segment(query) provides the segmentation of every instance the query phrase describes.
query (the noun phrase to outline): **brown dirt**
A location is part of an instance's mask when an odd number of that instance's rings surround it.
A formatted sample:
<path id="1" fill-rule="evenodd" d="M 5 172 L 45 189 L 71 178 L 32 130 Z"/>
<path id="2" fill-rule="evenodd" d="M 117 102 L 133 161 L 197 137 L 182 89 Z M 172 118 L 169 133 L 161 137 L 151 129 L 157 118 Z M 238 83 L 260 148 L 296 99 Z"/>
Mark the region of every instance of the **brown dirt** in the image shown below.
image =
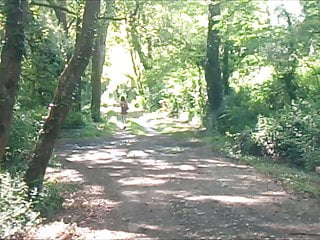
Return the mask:
<path id="1" fill-rule="evenodd" d="M 60 142 L 57 147 L 57 153 L 60 157 L 64 167 L 60 169 L 49 169 L 48 176 L 67 183 L 76 183 L 80 185 L 80 190 L 66 196 L 65 210 L 30 234 L 30 238 L 53 239 L 246 239 L 320 239 L 320 205 L 317 199 L 306 199 L 285 192 L 283 188 L 274 181 L 258 173 L 251 167 L 233 163 L 227 159 L 216 154 L 205 144 L 195 139 L 184 139 L 154 133 L 147 136 L 130 135 L 129 131 L 121 130 L 111 138 L 84 140 L 76 140 Z"/>

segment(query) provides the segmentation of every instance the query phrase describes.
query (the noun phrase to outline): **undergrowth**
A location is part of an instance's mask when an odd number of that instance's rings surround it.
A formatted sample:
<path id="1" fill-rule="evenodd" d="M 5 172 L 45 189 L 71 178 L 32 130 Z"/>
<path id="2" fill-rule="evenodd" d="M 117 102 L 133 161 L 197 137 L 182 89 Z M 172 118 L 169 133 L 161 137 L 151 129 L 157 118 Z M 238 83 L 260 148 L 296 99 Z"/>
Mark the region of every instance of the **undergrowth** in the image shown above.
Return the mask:
<path id="1" fill-rule="evenodd" d="M 61 193 L 65 191 L 71 191 L 69 186 L 59 184 L 55 182 L 45 182 L 42 191 L 39 193 L 32 193 L 30 199 L 28 196 L 28 189 L 21 176 L 12 177 L 9 173 L 5 172 L 0 173 L 0 233 L 1 239 L 12 238 L 21 234 L 38 224 L 45 218 L 50 217 L 57 213 L 63 209 L 63 200 Z"/>

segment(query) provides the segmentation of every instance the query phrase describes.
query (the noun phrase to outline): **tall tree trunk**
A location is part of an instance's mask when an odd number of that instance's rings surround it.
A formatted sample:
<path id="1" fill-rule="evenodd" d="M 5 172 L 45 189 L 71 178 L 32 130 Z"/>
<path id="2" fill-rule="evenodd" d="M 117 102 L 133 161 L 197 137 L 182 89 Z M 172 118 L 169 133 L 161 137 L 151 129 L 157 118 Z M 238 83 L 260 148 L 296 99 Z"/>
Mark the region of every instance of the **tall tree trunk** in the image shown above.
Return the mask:
<path id="1" fill-rule="evenodd" d="M 95 45 L 92 58 L 92 68 L 91 79 L 92 91 L 91 108 L 91 112 L 92 118 L 94 122 L 100 122 L 101 120 L 100 112 L 101 98 L 101 80 L 105 58 L 106 50 L 105 52 L 106 46 L 106 40 L 109 24 L 109 20 L 103 21 L 102 19 L 99 23 L 97 35 L 95 41 Z M 113 6 L 115 0 L 106 1 L 106 16 L 111 16 L 113 12 Z"/>
<path id="2" fill-rule="evenodd" d="M 222 68 L 222 80 L 224 87 L 224 95 L 229 95 L 230 91 L 229 80 L 230 73 L 229 60 L 229 54 L 230 48 L 229 44 L 231 43 L 226 42 L 223 47 L 223 51 Z"/>
<path id="3" fill-rule="evenodd" d="M 53 151 L 54 145 L 55 142 L 62 124 L 65 119 L 72 104 L 72 96 L 75 90 L 78 78 L 80 78 L 88 64 L 90 56 L 92 52 L 97 16 L 100 9 L 100 0 L 86 0 L 81 33 L 79 37 L 76 40 L 76 44 L 73 55 L 69 63 L 61 75 L 59 81 L 48 116 L 41 131 L 32 156 L 29 162 L 25 177 L 25 180 L 30 190 L 36 187 L 40 187 L 41 188 L 48 163 Z"/>
<path id="4" fill-rule="evenodd" d="M 76 81 L 76 88 L 73 94 L 74 98 L 74 101 L 72 105 L 71 111 L 76 113 L 80 113 L 80 114 L 76 116 L 78 117 L 77 121 L 82 122 L 82 118 L 81 113 L 82 107 L 81 103 L 82 99 L 82 75 L 80 75 L 80 76 Z M 81 30 L 81 24 L 82 20 L 80 16 L 79 16 L 76 21 L 76 39 L 78 39 L 80 38 Z"/>
<path id="5" fill-rule="evenodd" d="M 218 22 L 215 18 L 220 15 L 220 7 L 218 3 L 212 0 L 209 6 L 209 22 L 208 26 L 207 47 L 207 56 L 205 68 L 205 77 L 207 85 L 208 103 L 209 103 L 208 116 L 214 122 L 216 118 L 220 112 L 222 108 L 223 100 L 223 88 L 221 76 L 221 72 L 219 58 L 219 54 L 220 40 L 218 34 L 217 24 Z M 209 126 L 213 124 L 209 122 Z"/>
<path id="6" fill-rule="evenodd" d="M 2 163 L 6 145 L 7 145 L 8 141 L 14 106 L 18 87 L 18 83 L 20 79 L 22 58 L 24 50 L 24 30 L 23 21 L 25 4 L 23 0 L 5 0 L 5 7 L 6 20 L 5 27 L 5 36 L 4 43 L 1 54 L 0 77 L 0 163 Z"/>

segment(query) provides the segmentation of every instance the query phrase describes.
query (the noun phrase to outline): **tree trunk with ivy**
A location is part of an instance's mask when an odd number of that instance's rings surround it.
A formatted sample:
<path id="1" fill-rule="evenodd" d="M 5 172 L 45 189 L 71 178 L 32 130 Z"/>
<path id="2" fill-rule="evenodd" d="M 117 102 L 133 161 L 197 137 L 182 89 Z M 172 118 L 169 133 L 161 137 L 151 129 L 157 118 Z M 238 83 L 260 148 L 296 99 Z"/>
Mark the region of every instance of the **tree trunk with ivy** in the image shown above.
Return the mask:
<path id="1" fill-rule="evenodd" d="M 73 94 L 76 88 L 77 80 L 80 78 L 88 64 L 92 51 L 96 26 L 97 16 L 99 14 L 100 6 L 100 0 L 86 0 L 81 33 L 77 39 L 73 55 L 69 63 L 61 75 L 59 81 L 54 97 L 53 102 L 50 107 L 49 113 L 40 132 L 36 145 L 26 171 L 25 180 L 30 190 L 36 187 L 41 188 L 48 163 L 53 151 L 54 145 L 61 127 L 73 102 Z"/>
<path id="2" fill-rule="evenodd" d="M 8 142 L 11 123 L 12 122 L 13 110 L 16 98 L 19 80 L 20 80 L 21 70 L 21 64 L 25 46 L 24 45 L 24 28 L 23 24 L 25 4 L 23 0 L 5 0 L 4 5 L 6 18 L 5 27 L 5 33 L 4 42 L 1 54 L 0 77 L 0 163 L 3 163 L 3 158 L 5 153 L 5 149 Z"/>
<path id="3" fill-rule="evenodd" d="M 105 59 L 106 40 L 109 24 L 109 20 L 100 20 L 99 22 L 97 35 L 95 41 L 92 59 L 92 64 L 91 83 L 92 89 L 91 108 L 91 112 L 92 118 L 94 122 L 100 122 L 101 120 L 100 110 L 101 100 L 101 81 Z M 111 16 L 113 11 L 114 0 L 105 1 L 106 7 L 105 16 Z"/>
<path id="4" fill-rule="evenodd" d="M 220 66 L 219 55 L 220 39 L 219 39 L 217 26 L 218 20 L 215 18 L 220 15 L 220 7 L 217 2 L 212 0 L 209 6 L 209 22 L 208 26 L 207 47 L 207 53 L 205 69 L 205 77 L 207 85 L 208 105 L 208 125 L 210 129 L 213 125 L 215 120 L 222 109 L 223 99 L 223 85 L 221 77 L 221 71 Z"/>

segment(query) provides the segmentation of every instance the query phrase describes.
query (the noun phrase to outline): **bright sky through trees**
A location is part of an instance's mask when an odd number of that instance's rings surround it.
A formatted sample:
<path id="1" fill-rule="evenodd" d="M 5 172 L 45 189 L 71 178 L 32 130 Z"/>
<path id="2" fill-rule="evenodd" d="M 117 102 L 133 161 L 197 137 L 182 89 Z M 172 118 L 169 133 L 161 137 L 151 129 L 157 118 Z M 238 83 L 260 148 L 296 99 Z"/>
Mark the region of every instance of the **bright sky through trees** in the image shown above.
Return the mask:
<path id="1" fill-rule="evenodd" d="M 292 14 L 296 16 L 295 17 L 301 18 L 302 16 L 302 8 L 299 0 L 268 0 L 267 6 L 269 9 L 271 16 L 271 24 L 275 25 L 280 24 L 285 24 L 285 22 L 283 19 L 279 19 L 278 16 L 278 14 L 276 10 L 278 7 L 283 6 L 286 10 L 287 11 Z"/>

